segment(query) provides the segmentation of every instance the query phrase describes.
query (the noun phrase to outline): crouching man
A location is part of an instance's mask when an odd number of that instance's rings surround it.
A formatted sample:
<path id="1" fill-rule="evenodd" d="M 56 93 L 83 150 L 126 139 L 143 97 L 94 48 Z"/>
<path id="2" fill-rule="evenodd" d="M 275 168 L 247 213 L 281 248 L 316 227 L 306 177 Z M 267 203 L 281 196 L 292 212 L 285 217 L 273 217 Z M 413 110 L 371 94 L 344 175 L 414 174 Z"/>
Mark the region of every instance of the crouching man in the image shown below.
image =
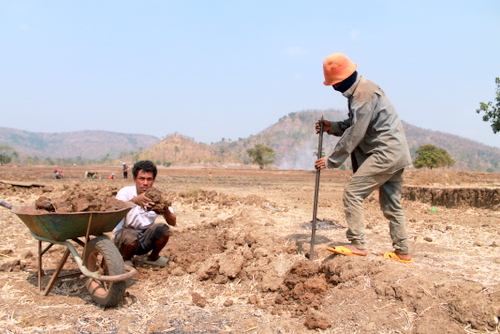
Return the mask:
<path id="1" fill-rule="evenodd" d="M 145 196 L 146 191 L 153 186 L 157 173 L 157 169 L 154 163 L 147 160 L 136 162 L 133 168 L 132 172 L 135 185 L 124 187 L 117 194 L 115 199 L 134 203 L 136 206 L 130 210 L 126 217 L 118 224 L 113 233 L 114 242 L 121 253 L 126 265 L 133 266 L 132 259 L 134 255 L 142 255 L 150 253 L 144 262 L 150 264 L 160 266 L 167 266 L 169 259 L 159 255 L 160 251 L 164 248 L 168 241 L 170 236 L 168 224 L 160 223 L 154 223 L 159 214 L 163 215 L 167 223 L 172 226 L 176 226 L 176 216 L 174 212 L 169 206 L 161 210 L 151 211 L 150 209 L 155 203 Z"/>

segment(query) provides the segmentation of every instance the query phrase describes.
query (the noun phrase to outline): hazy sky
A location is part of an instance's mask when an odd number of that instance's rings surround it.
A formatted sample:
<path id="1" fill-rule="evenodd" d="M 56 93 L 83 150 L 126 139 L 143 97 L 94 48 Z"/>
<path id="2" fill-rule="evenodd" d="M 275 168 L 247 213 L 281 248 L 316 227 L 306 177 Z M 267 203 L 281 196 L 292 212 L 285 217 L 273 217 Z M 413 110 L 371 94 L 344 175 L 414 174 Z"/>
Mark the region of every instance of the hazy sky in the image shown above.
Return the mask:
<path id="1" fill-rule="evenodd" d="M 495 97 L 495 77 L 500 77 L 500 1 L 469 0 L 395 1 L 305 1 L 208 1 L 46 1 L 0 0 L 0 126 L 36 132 L 63 132 L 89 129 L 154 135 L 161 138 L 176 132 L 206 143 L 227 139 L 237 140 L 258 133 L 291 112 L 313 109 L 346 109 L 346 98 L 323 84 L 322 61 L 328 54 L 342 52 L 359 65 L 358 71 L 381 86 L 395 105 L 402 120 L 419 127 L 458 135 L 500 148 L 500 133 L 496 135 L 475 111 L 481 102 L 493 101 Z"/>

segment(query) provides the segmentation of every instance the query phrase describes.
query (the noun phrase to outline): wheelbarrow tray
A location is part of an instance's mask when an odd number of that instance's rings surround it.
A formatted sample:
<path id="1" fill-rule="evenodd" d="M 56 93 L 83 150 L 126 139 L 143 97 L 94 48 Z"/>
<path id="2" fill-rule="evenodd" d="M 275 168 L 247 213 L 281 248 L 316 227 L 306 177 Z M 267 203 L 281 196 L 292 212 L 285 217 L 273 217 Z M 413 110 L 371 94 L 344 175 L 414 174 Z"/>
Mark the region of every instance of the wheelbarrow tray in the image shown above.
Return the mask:
<path id="1" fill-rule="evenodd" d="M 126 201 L 127 207 L 116 211 L 95 211 L 67 213 L 48 213 L 42 214 L 36 213 L 36 208 L 33 206 L 28 206 L 14 207 L 12 210 L 23 222 L 30 230 L 34 234 L 55 241 L 63 241 L 80 237 L 87 235 L 87 230 L 90 225 L 89 235 L 100 235 L 106 232 L 112 231 L 118 224 L 135 205 Z"/>

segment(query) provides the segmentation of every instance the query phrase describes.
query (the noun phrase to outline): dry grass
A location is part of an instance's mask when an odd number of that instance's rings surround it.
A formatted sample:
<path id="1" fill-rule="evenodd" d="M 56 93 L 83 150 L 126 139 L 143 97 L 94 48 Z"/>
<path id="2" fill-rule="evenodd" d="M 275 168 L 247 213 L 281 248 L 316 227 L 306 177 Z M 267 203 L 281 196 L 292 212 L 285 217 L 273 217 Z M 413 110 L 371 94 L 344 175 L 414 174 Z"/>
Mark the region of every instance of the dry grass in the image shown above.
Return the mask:
<path id="1" fill-rule="evenodd" d="M 468 173 L 448 170 L 443 168 L 438 170 L 420 169 L 422 170 L 412 169 L 405 170 L 405 183 L 412 185 L 424 185 L 447 186 L 459 186 L 464 187 L 468 186 L 481 187 L 500 187 L 500 173 Z"/>
<path id="2" fill-rule="evenodd" d="M 316 248 L 316 263 L 338 265 L 346 277 L 338 286 L 330 286 L 319 309 L 331 317 L 331 326 L 325 330 L 314 330 L 319 333 L 426 333 L 424 324 L 457 324 L 449 315 L 451 299 L 470 298 L 471 305 L 482 297 L 495 298 L 500 292 L 499 278 L 500 262 L 498 225 L 500 213 L 492 210 L 471 208 L 457 209 L 439 207 L 432 213 L 426 203 L 404 201 L 404 207 L 416 264 L 410 267 L 374 256 L 391 248 L 387 223 L 379 209 L 376 197 L 366 202 L 367 235 L 371 253 L 366 258 L 334 257 L 324 248 L 332 243 L 345 241 L 345 228 L 317 231 L 317 237 L 324 241 Z M 93 303 L 80 280 L 70 279 L 58 283 L 48 297 L 39 296 L 34 281 L 36 266 L 33 257 L 24 257 L 36 251 L 36 242 L 16 216 L 3 208 L 0 212 L 0 225 L 3 237 L 0 249 L 0 264 L 20 260 L 25 267 L 13 266 L 11 271 L 0 271 L 0 327 L 7 333 L 257 333 L 295 333 L 308 332 L 304 325 L 304 316 L 295 314 L 294 309 L 281 308 L 275 302 L 278 292 L 262 291 L 262 277 L 238 277 L 220 285 L 209 279 L 201 280 L 195 271 L 188 274 L 183 266 L 179 272 L 139 266 L 139 275 L 129 282 L 124 303 L 116 308 L 105 310 Z M 183 241 L 194 247 L 206 241 L 208 235 L 217 231 L 204 225 L 227 223 L 220 230 L 225 245 L 248 233 L 256 237 L 267 256 L 257 260 L 275 271 L 277 277 L 286 277 L 291 266 L 306 257 L 310 230 L 304 227 L 312 218 L 314 173 L 279 171 L 213 171 L 214 180 L 209 183 L 206 171 L 179 171 L 163 170 L 157 186 L 166 187 L 176 194 L 172 204 L 179 215 L 179 225 L 173 229 L 173 236 L 164 255 L 173 257 L 180 252 L 189 252 L 190 248 L 177 250 Z M 346 173 L 325 173 L 321 186 L 318 218 L 346 227 L 341 198 Z M 10 193 L 4 199 L 15 204 L 35 202 L 37 192 Z M 444 179 L 427 171 L 409 172 L 409 182 L 424 182 Z M 462 323 L 456 332 L 475 333 L 498 333 L 498 327 L 487 330 Z M 487 175 L 479 174 L 465 177 L 463 183 L 488 184 Z M 62 252 L 56 248 L 47 258 L 46 268 L 53 269 Z M 230 253 L 204 254 L 199 264 L 214 262 Z M 478 295 L 460 289 L 471 282 L 485 287 Z M 203 191 L 215 191 L 223 196 L 194 201 Z M 203 308 L 193 303 L 193 293 L 200 293 L 208 304 Z M 404 291 L 401 299 L 379 291 Z M 111 181 L 88 182 L 95 185 L 109 185 Z M 446 180 L 455 180 L 460 174 L 450 173 Z M 411 307 L 423 301 L 429 302 L 419 308 Z M 494 313 L 477 317 L 493 319 Z M 230 198 L 232 205 L 225 204 Z"/>

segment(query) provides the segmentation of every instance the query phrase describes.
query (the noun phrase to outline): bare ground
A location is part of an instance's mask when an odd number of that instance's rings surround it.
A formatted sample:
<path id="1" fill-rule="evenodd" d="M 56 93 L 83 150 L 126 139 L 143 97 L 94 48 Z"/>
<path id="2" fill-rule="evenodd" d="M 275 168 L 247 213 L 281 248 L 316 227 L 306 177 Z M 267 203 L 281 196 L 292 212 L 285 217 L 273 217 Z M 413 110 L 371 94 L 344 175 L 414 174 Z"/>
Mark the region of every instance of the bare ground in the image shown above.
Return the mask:
<path id="1" fill-rule="evenodd" d="M 314 261 L 308 260 L 310 242 L 315 173 L 308 171 L 273 171 L 246 169 L 185 168 L 181 169 L 161 169 L 155 185 L 169 193 L 179 219 L 169 243 L 162 254 L 173 260 L 168 268 L 157 268 L 144 264 L 140 257 L 134 260 L 139 274 L 127 282 L 127 291 L 123 301 L 117 307 L 104 309 L 93 302 L 81 278 L 65 278 L 58 281 L 48 296 L 41 296 L 38 291 L 36 275 L 37 242 L 17 216 L 7 209 L 0 209 L 0 227 L 3 237 L 0 246 L 0 328 L 7 333 L 385 333 L 498 333 L 498 318 L 500 314 L 500 245 L 498 193 L 500 178 L 498 174 L 411 171 L 407 173 L 404 205 L 415 264 L 404 264 L 380 258 L 377 254 L 392 250 L 386 221 L 379 209 L 376 193 L 367 200 L 365 215 L 370 252 L 367 257 L 349 257 L 332 255 L 325 247 L 345 242 L 345 222 L 341 199 L 343 187 L 350 177 L 349 171 L 322 171 Z M 112 196 L 122 186 L 132 184 L 132 180 L 83 180 L 84 170 L 97 171 L 104 176 L 119 172 L 119 167 L 66 168 L 62 180 L 51 180 L 51 167 L 1 166 L 0 180 L 15 181 L 21 185 L 0 184 L 0 199 L 15 205 L 33 205 L 37 197 L 76 189 Z M 42 257 L 48 280 L 64 250 L 64 246 L 54 246 Z M 71 258 L 63 271 L 78 268 Z M 455 195 L 442 195 L 451 190 Z"/>

